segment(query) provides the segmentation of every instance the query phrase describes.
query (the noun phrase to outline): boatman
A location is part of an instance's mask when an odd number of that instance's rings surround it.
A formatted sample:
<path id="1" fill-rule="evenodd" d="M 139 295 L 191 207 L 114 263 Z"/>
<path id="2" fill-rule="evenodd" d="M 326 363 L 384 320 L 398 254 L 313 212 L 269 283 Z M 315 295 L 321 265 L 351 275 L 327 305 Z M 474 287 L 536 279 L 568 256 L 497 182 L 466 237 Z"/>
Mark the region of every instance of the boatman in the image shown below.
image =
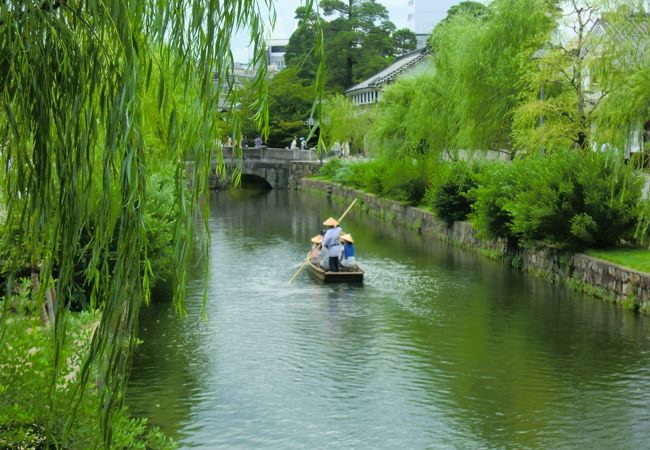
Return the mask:
<path id="1" fill-rule="evenodd" d="M 323 248 L 327 250 L 329 265 L 329 271 L 334 272 L 339 272 L 339 258 L 341 254 L 341 246 L 340 239 L 341 229 L 338 225 L 338 223 L 334 218 L 330 217 L 322 224 L 327 227 L 327 229 L 324 235 L 322 243 Z"/>

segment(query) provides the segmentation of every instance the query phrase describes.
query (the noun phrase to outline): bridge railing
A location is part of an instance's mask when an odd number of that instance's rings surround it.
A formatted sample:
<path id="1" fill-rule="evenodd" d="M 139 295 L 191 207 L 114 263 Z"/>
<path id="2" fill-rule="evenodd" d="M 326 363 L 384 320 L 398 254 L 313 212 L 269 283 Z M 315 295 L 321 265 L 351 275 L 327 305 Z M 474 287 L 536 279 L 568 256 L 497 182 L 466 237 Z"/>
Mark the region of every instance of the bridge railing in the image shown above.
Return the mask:
<path id="1" fill-rule="evenodd" d="M 315 149 L 291 149 L 269 148 L 265 146 L 260 147 L 251 147 L 243 148 L 241 152 L 242 158 L 245 160 L 253 160 L 257 159 L 262 160 L 275 160 L 298 161 L 314 161 L 319 159 Z M 237 153 L 230 147 L 223 147 L 223 155 L 224 159 L 229 159 L 238 158 Z"/>

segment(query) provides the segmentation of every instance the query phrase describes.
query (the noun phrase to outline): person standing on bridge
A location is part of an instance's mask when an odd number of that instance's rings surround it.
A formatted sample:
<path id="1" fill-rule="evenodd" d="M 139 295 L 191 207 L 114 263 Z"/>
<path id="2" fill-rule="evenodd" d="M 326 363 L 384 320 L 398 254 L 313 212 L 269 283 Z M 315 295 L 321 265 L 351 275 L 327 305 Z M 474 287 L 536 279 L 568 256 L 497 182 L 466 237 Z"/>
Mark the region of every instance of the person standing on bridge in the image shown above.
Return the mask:
<path id="1" fill-rule="evenodd" d="M 263 143 L 263 142 L 260 135 L 258 134 L 254 140 L 255 149 L 256 148 L 261 148 Z"/>
<path id="2" fill-rule="evenodd" d="M 292 140 L 290 145 L 290 149 L 292 149 L 292 150 L 297 148 L 297 138 L 298 137 L 294 136 L 293 140 Z"/>

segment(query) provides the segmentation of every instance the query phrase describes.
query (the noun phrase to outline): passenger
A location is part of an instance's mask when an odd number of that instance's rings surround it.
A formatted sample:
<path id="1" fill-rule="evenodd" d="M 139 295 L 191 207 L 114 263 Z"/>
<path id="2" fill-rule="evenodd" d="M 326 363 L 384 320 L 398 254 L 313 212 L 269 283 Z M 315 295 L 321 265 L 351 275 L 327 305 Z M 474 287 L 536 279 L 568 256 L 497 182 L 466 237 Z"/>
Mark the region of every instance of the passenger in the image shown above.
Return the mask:
<path id="1" fill-rule="evenodd" d="M 329 255 L 328 250 L 323 247 L 321 247 L 319 255 L 319 263 L 322 269 L 326 271 L 330 270 L 329 269 Z"/>
<path id="2" fill-rule="evenodd" d="M 340 234 L 342 229 L 338 226 L 338 222 L 334 218 L 330 217 L 322 224 L 328 227 L 323 239 L 322 245 L 327 251 L 329 266 L 328 270 L 334 272 L 339 272 L 339 258 L 341 253 Z"/>
<path id="3" fill-rule="evenodd" d="M 340 265 L 344 267 L 349 268 L 356 267 L 354 244 L 353 237 L 349 234 L 344 234 L 341 238 L 343 242 L 343 246 L 342 259 Z"/>
<path id="4" fill-rule="evenodd" d="M 315 236 L 310 240 L 313 244 L 310 254 L 310 261 L 314 264 L 318 264 L 320 260 L 321 245 L 323 238 L 320 234 Z"/>

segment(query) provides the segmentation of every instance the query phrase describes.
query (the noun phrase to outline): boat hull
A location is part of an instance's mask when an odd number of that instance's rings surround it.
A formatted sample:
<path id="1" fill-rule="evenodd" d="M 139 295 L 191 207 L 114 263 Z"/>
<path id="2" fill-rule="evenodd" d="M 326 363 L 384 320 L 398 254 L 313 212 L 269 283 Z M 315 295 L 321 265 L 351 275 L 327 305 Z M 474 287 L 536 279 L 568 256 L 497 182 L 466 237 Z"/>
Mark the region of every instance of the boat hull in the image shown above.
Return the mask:
<path id="1" fill-rule="evenodd" d="M 357 266 L 356 270 L 352 270 L 344 268 L 339 272 L 331 272 L 323 270 L 319 265 L 314 264 L 310 261 L 307 267 L 309 273 L 312 278 L 323 283 L 363 283 L 364 271 Z"/>

